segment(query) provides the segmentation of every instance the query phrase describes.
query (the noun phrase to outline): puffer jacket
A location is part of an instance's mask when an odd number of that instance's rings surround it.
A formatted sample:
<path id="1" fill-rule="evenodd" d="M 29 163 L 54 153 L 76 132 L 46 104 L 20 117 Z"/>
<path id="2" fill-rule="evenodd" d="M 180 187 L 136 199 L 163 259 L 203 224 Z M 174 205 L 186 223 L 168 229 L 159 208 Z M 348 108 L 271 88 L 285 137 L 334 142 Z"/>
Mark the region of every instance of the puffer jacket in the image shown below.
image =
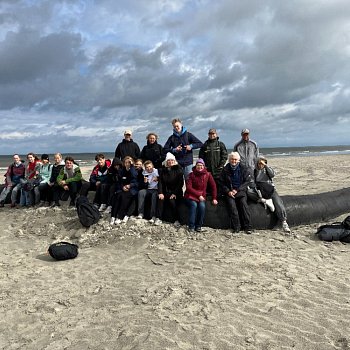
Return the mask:
<path id="1" fill-rule="evenodd" d="M 206 199 L 207 188 L 208 184 L 210 186 L 213 201 L 217 199 L 217 189 L 216 184 L 210 172 L 208 172 L 205 168 L 201 171 L 198 171 L 194 166 L 192 174 L 191 172 L 186 182 L 186 189 L 184 197 L 187 199 L 193 200 L 199 203 L 199 197 L 202 196 Z"/>
<path id="2" fill-rule="evenodd" d="M 157 169 L 161 168 L 162 164 L 162 162 L 164 159 L 163 151 L 163 147 L 159 144 L 156 142 L 152 143 L 152 144 L 147 141 L 147 145 L 144 146 L 141 152 L 141 158 L 144 163 L 147 159 L 148 160 L 152 161 L 153 165 Z"/>
<path id="3" fill-rule="evenodd" d="M 90 175 L 90 180 L 89 178 L 90 183 L 95 183 L 98 181 L 102 183 L 108 183 L 110 179 L 108 169 L 109 169 L 111 165 L 111 161 L 108 159 L 106 159 L 105 162 L 105 166 L 101 169 L 99 164 L 96 165 L 93 169 Z"/>
<path id="4" fill-rule="evenodd" d="M 183 170 L 181 166 L 177 164 L 170 167 L 164 167 L 160 169 L 158 187 L 158 193 L 163 194 L 167 196 L 174 194 L 178 198 L 183 197 L 183 193 L 184 177 Z"/>

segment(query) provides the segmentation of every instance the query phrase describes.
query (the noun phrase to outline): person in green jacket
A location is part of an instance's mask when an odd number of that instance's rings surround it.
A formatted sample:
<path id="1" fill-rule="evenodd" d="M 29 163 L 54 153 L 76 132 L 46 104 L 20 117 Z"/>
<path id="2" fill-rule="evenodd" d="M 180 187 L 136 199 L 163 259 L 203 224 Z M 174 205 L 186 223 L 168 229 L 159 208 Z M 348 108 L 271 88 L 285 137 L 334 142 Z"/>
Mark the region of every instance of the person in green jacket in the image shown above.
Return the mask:
<path id="1" fill-rule="evenodd" d="M 225 164 L 227 160 L 228 153 L 225 144 L 219 140 L 219 138 L 216 129 L 210 128 L 208 134 L 208 139 L 200 149 L 199 154 L 199 158 L 203 159 L 206 165 L 207 170 L 211 173 L 216 183 L 218 184 L 218 180 Z"/>
<path id="2" fill-rule="evenodd" d="M 75 206 L 75 202 L 77 195 L 81 189 L 82 183 L 82 176 L 80 168 L 78 164 L 76 164 L 73 158 L 68 155 L 65 159 L 65 166 L 61 170 L 57 178 L 57 182 L 58 186 L 54 193 L 54 206 L 59 206 L 59 200 L 69 196 L 71 199 L 70 206 Z"/>

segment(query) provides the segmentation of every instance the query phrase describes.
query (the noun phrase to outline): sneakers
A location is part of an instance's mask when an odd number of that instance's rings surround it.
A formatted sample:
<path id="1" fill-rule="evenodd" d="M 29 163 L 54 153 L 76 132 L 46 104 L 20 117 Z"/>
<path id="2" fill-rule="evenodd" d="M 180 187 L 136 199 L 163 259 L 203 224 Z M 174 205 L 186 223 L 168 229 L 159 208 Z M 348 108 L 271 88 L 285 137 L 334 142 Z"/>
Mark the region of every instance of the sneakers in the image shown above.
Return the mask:
<path id="1" fill-rule="evenodd" d="M 112 217 L 111 216 L 110 225 L 114 225 L 116 220 L 116 218 Z"/>
<path id="2" fill-rule="evenodd" d="M 201 227 L 199 227 L 195 228 L 195 231 L 198 232 L 202 233 L 206 232 L 206 229 Z"/>
<path id="3" fill-rule="evenodd" d="M 143 214 L 140 213 L 137 217 L 137 219 L 143 219 Z"/>
<path id="4" fill-rule="evenodd" d="M 118 218 L 116 218 L 115 221 L 115 225 L 117 225 L 121 224 L 122 220 Z"/>
<path id="5" fill-rule="evenodd" d="M 106 214 L 111 213 L 112 209 L 112 206 L 107 206 L 106 211 L 105 209 L 105 213 L 108 213 Z"/>
<path id="6" fill-rule="evenodd" d="M 250 235 L 251 234 L 253 233 L 253 230 L 249 228 L 247 229 L 245 229 L 245 233 Z"/>
<path id="7" fill-rule="evenodd" d="M 291 233 L 291 231 L 288 225 L 287 221 L 283 221 L 282 224 L 282 230 L 287 233 Z"/>
<path id="8" fill-rule="evenodd" d="M 126 217 L 125 215 L 122 221 L 123 223 L 127 223 L 129 219 L 129 216 L 126 215 Z"/>
<path id="9" fill-rule="evenodd" d="M 179 221 L 177 219 L 174 223 L 174 227 L 177 228 L 179 228 L 181 225 Z"/>
<path id="10" fill-rule="evenodd" d="M 101 212 L 104 211 L 107 207 L 107 205 L 105 204 L 101 204 L 99 208 L 100 213 Z"/>
<path id="11" fill-rule="evenodd" d="M 271 212 L 274 212 L 275 211 L 275 207 L 273 203 L 273 200 L 271 199 L 266 199 L 265 202 L 266 206 L 270 209 Z"/>
<path id="12" fill-rule="evenodd" d="M 188 228 L 187 231 L 189 234 L 194 234 L 195 231 L 194 228 Z"/>
<path id="13" fill-rule="evenodd" d="M 98 209 L 99 209 L 100 206 L 98 205 L 100 204 L 94 203 L 93 202 L 93 206 Z"/>
<path id="14" fill-rule="evenodd" d="M 233 230 L 232 228 L 232 233 L 236 234 L 240 233 L 240 228 L 234 228 Z"/>
<path id="15" fill-rule="evenodd" d="M 149 220 L 149 223 L 154 224 L 156 219 L 157 218 L 153 217 Z"/>
<path id="16" fill-rule="evenodd" d="M 154 225 L 157 226 L 161 225 L 162 224 L 162 220 L 161 220 L 158 218 L 156 218 L 154 222 Z"/>

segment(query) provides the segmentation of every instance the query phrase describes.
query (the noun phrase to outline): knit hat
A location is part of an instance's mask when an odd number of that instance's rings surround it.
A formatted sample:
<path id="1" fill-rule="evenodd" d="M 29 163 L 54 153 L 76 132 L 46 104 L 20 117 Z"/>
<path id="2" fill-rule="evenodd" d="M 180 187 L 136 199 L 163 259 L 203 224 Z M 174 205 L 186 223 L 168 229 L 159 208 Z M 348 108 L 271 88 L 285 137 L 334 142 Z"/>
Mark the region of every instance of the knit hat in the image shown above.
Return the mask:
<path id="1" fill-rule="evenodd" d="M 174 155 L 172 153 L 168 152 L 166 155 L 165 161 L 171 160 L 175 160 L 176 159 Z"/>
<path id="2" fill-rule="evenodd" d="M 41 160 L 49 160 L 49 155 L 47 154 L 42 154 L 41 156 Z"/>
<path id="3" fill-rule="evenodd" d="M 204 167 L 205 165 L 205 163 L 203 159 L 202 158 L 198 158 L 197 162 L 196 160 L 196 165 L 199 163 L 203 165 Z"/>

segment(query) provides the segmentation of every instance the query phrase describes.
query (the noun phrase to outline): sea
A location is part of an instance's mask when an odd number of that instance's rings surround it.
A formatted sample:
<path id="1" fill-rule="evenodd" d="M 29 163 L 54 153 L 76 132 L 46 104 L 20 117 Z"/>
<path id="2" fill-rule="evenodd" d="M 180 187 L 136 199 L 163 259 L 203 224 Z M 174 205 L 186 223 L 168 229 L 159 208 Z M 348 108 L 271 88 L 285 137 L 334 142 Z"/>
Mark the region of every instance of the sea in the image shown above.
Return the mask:
<path id="1" fill-rule="evenodd" d="M 261 154 L 269 158 L 272 157 L 294 157 L 323 156 L 327 156 L 345 154 L 350 154 L 350 145 L 340 145 L 338 146 L 316 146 L 294 147 L 284 147 L 262 148 L 259 149 Z M 70 153 L 70 154 L 80 166 L 85 167 L 93 166 L 96 164 L 95 159 L 96 153 Z M 0 155 L 0 174 L 6 172 L 7 167 L 12 163 L 12 155 Z M 113 159 L 114 155 L 114 152 L 98 152 L 104 154 L 107 159 Z M 198 156 L 198 150 L 194 150 L 194 157 Z M 27 159 L 25 155 L 20 155 L 23 160 Z M 53 159 L 53 155 L 49 153 L 50 159 Z M 232 149 L 228 149 L 228 153 L 232 151 Z M 69 154 L 64 154 L 63 157 L 67 155 Z"/>

